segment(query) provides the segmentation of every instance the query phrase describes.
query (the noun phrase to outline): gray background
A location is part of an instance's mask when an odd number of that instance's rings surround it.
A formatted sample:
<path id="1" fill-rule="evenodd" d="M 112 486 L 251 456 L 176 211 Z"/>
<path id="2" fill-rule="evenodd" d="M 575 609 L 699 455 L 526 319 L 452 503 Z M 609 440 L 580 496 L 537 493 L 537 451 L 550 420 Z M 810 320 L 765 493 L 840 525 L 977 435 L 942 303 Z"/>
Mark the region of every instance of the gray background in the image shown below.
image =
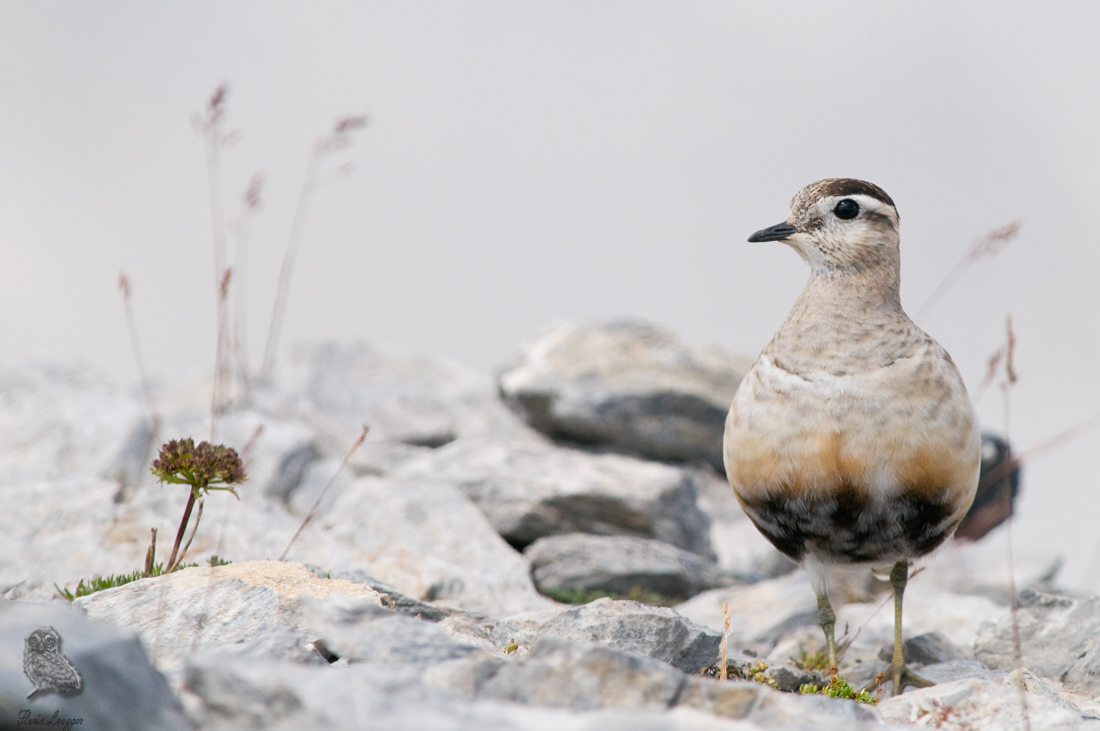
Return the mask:
<path id="1" fill-rule="evenodd" d="M 1096 222 L 1100 141 L 1100 6 L 1090 3 L 803 3 L 503 2 L 486 3 L 6 3 L 0 7 L 0 335 L 5 360 L 76 355 L 126 384 L 137 378 L 116 283 L 120 268 L 129 272 L 146 359 L 160 376 L 195 374 L 214 359 L 214 275 L 204 157 L 190 120 L 220 81 L 230 82 L 229 126 L 240 138 L 224 155 L 225 198 L 231 216 L 253 171 L 267 171 L 264 211 L 253 226 L 248 284 L 252 359 L 258 363 L 286 235 L 311 143 L 342 113 L 368 112 L 374 122 L 336 162 L 352 160 L 357 170 L 317 192 L 291 290 L 284 342 L 306 335 L 362 336 L 453 358 L 486 372 L 557 317 L 589 320 L 622 315 L 649 318 L 694 339 L 755 355 L 782 320 L 808 275 L 802 261 L 782 244 L 746 244 L 748 233 L 783 220 L 794 191 L 821 177 L 853 176 L 879 183 L 896 199 L 903 221 L 903 300 L 914 313 L 979 234 L 1019 217 L 1024 229 L 1002 255 L 972 267 L 923 325 L 949 349 L 973 390 L 1012 313 L 1019 340 L 1010 432 L 1018 447 L 1028 448 L 1100 410 Z M 1070 584 L 1100 585 L 1100 500 L 1094 463 L 1100 432 L 1093 432 L 1028 465 L 1016 536 L 1019 551 L 1062 551 Z M 994 387 L 978 404 L 984 424 L 1003 430 L 1005 401 Z"/>

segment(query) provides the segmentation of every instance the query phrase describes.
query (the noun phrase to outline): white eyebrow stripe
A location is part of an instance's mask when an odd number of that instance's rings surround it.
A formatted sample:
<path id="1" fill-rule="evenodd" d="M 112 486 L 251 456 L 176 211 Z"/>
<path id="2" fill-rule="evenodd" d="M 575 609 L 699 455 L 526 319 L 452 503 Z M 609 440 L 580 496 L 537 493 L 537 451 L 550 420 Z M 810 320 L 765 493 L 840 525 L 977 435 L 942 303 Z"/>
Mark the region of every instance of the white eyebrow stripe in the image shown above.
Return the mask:
<path id="1" fill-rule="evenodd" d="M 876 198 L 863 194 L 851 194 L 853 195 L 835 196 L 829 196 L 823 199 L 827 210 L 833 210 L 838 202 L 842 200 L 852 200 L 857 202 L 861 207 L 871 211 L 888 217 L 897 225 L 899 217 L 894 207 L 881 201 Z"/>

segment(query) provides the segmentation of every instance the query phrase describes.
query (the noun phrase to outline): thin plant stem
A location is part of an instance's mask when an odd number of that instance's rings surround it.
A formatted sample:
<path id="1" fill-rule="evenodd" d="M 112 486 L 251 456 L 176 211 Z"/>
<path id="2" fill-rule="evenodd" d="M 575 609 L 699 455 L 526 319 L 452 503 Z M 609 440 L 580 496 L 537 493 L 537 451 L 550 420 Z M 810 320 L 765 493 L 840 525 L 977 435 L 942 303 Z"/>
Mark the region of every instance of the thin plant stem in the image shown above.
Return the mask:
<path id="1" fill-rule="evenodd" d="M 1023 667 L 1021 638 L 1019 622 L 1017 588 L 1015 577 L 1012 531 L 1014 519 L 1014 510 L 1009 489 L 1009 513 L 1005 522 L 1006 529 L 1007 562 L 1009 578 L 1010 608 L 1013 636 L 1014 661 L 1017 667 Z M 1004 431 L 1006 443 L 1010 434 L 1010 411 L 1011 391 L 1018 378 L 1014 365 L 1014 352 L 1016 344 L 1016 338 L 1012 325 L 1011 315 L 1006 317 L 1006 344 L 1004 348 L 1004 366 L 1005 380 L 1002 385 L 1003 393 Z M 1030 717 L 1026 689 L 1020 689 L 1020 699 L 1022 713 L 1026 730 L 1031 731 Z M 1006 473 L 1005 480 L 1010 479 Z"/>
<path id="2" fill-rule="evenodd" d="M 719 676 L 720 680 L 726 680 L 728 676 L 727 659 L 727 653 L 728 637 L 730 629 L 730 620 L 728 602 L 723 604 L 724 622 L 724 628 L 721 641 L 721 664 Z"/>
<path id="3" fill-rule="evenodd" d="M 198 489 L 193 487 L 191 490 L 181 523 L 177 533 L 171 554 L 167 563 L 165 573 L 169 573 L 175 562 L 178 551 L 181 543 L 195 502 Z"/>
<path id="4" fill-rule="evenodd" d="M 320 165 L 325 156 L 336 151 L 346 149 L 350 146 L 352 133 L 365 127 L 369 118 L 363 114 L 338 118 L 331 130 L 316 141 L 312 148 L 304 180 L 295 209 L 286 251 L 280 271 L 273 311 L 260 370 L 260 378 L 267 378 L 274 364 L 288 296 L 290 279 L 297 251 L 300 245 L 310 202 L 319 183 L 324 179 L 348 172 L 351 164 L 345 164 L 325 173 L 321 172 Z"/>
<path id="5" fill-rule="evenodd" d="M 191 532 L 186 543 L 176 560 L 175 564 L 169 568 L 168 572 L 173 571 L 178 565 L 182 563 L 189 549 L 197 531 L 203 513 L 204 499 L 200 498 L 198 501 L 198 510 L 196 514 L 196 522 L 193 524 Z"/>
<path id="6" fill-rule="evenodd" d="M 247 291 L 246 287 L 250 225 L 252 218 L 261 207 L 261 199 L 264 176 L 262 172 L 257 172 L 252 178 L 241 199 L 241 209 L 236 228 L 236 240 L 234 268 L 235 272 L 234 297 L 233 350 L 237 363 L 237 371 L 242 395 L 249 391 L 251 371 L 248 358 L 247 337 Z"/>
<path id="7" fill-rule="evenodd" d="M 269 327 L 260 373 L 261 378 L 266 377 L 272 368 L 285 312 L 291 274 L 302 235 L 309 205 L 317 185 L 317 170 L 320 158 L 318 150 L 314 150 L 311 154 L 304 182 L 299 194 L 291 227 L 287 247 L 281 267 L 278 282 L 273 312 Z"/>
<path id="8" fill-rule="evenodd" d="M 216 432 L 217 418 L 226 409 L 226 401 L 224 397 L 226 361 L 224 347 L 226 340 L 227 312 L 227 302 L 232 269 L 225 269 L 219 288 L 218 311 L 218 324 L 216 342 L 214 380 L 212 389 L 211 406 L 211 442 L 216 441 Z"/>
<path id="9" fill-rule="evenodd" d="M 328 491 L 344 468 L 351 457 L 364 441 L 369 429 L 365 424 L 358 438 L 351 447 L 311 508 L 279 559 L 281 561 L 285 560 L 291 548 L 304 529 L 312 520 Z"/>
<path id="10" fill-rule="evenodd" d="M 146 555 L 143 575 L 146 577 L 152 576 L 155 566 L 157 528 L 151 528 L 151 542 Z"/>
<path id="11" fill-rule="evenodd" d="M 153 398 L 147 370 L 143 358 L 131 301 L 131 288 L 129 280 L 124 271 L 119 273 L 119 287 L 123 295 L 124 310 L 133 351 L 139 374 L 140 382 L 150 416 L 154 440 L 159 430 L 160 420 Z"/>

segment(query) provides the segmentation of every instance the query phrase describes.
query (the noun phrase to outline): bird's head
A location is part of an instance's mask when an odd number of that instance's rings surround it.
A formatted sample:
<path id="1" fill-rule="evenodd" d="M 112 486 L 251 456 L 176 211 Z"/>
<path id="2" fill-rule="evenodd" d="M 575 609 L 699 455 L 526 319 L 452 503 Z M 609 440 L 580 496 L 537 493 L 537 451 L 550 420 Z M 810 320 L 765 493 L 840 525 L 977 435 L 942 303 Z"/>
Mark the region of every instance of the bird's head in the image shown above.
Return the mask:
<path id="1" fill-rule="evenodd" d="M 896 267 L 899 260 L 899 216 L 891 197 L 876 185 L 856 179 L 836 178 L 818 181 L 803 188 L 792 198 L 790 214 L 784 222 L 758 231 L 748 238 L 749 242 L 779 241 L 793 247 L 815 271 L 860 271 L 885 264 Z"/>

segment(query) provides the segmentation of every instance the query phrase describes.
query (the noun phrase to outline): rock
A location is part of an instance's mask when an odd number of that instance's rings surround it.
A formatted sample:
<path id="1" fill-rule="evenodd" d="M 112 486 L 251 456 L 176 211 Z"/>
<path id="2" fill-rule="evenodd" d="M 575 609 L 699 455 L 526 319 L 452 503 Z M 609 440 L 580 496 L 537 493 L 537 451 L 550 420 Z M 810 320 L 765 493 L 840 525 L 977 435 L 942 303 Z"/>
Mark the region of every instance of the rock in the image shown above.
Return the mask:
<path id="1" fill-rule="evenodd" d="M 1092 695 L 1100 695 L 1100 597 L 1084 600 L 1026 590 L 1020 593 L 1018 619 L 1023 664 L 1041 676 L 1061 681 L 1066 688 L 1084 691 Z M 1019 665 L 1015 658 L 1012 618 L 1006 615 L 1000 622 L 984 627 L 975 644 L 975 657 L 991 667 L 1011 671 Z"/>
<path id="2" fill-rule="evenodd" d="M 533 580 L 543 594 L 551 590 L 574 589 L 601 590 L 625 595 L 636 587 L 670 597 L 687 598 L 707 589 L 726 583 L 714 563 L 694 554 L 659 541 L 626 536 L 603 536 L 576 533 L 540 538 L 526 548 L 524 553 L 531 562 Z"/>
<path id="3" fill-rule="evenodd" d="M 728 603 L 730 620 L 730 646 L 751 649 L 757 652 L 768 653 L 782 637 L 798 627 L 817 627 L 817 608 L 816 599 L 805 572 L 799 571 L 787 576 L 750 585 L 729 587 L 704 592 L 676 607 L 676 611 L 693 622 L 719 633 L 723 631 L 724 622 L 723 605 Z"/>
<path id="4" fill-rule="evenodd" d="M 605 448 L 652 459 L 707 463 L 718 470 L 723 470 L 721 443 L 725 420 L 734 392 L 753 361 L 715 347 L 688 345 L 670 332 L 635 320 L 593 325 L 559 323 L 502 368 L 497 382 L 505 402 L 531 426 L 553 438 Z"/>
<path id="5" fill-rule="evenodd" d="M 322 600 L 303 596 L 300 601 L 304 622 L 308 625 L 313 636 L 319 637 L 330 654 L 329 659 L 346 659 L 350 662 L 364 662 L 397 665 L 427 665 L 465 657 L 480 650 L 477 645 L 459 640 L 436 623 L 406 616 L 369 598 L 353 598 L 339 593 Z"/>
<path id="6" fill-rule="evenodd" d="M 249 400 L 257 409 L 280 418 L 305 422 L 321 434 L 321 450 L 328 456 L 342 458 L 365 424 L 370 427 L 369 440 L 438 448 L 460 436 L 508 436 L 516 438 L 526 430 L 493 395 L 491 385 L 465 366 L 445 360 L 360 341 L 356 342 L 311 341 L 299 343 L 282 353 L 267 381 L 257 385 Z"/>
<path id="7" fill-rule="evenodd" d="M 709 681 L 697 692 L 697 681 L 681 675 L 657 662 L 599 648 L 570 647 L 539 649 L 545 656 L 508 662 L 492 659 L 475 661 L 499 672 L 525 673 L 532 685 L 524 688 L 498 679 L 496 691 L 514 691 L 513 703 L 475 696 L 475 690 L 496 681 L 494 673 L 478 674 L 469 658 L 436 665 L 428 674 L 451 664 L 466 674 L 466 691 L 459 692 L 403 673 L 380 672 L 380 666 L 357 664 L 320 667 L 294 665 L 279 661 L 268 663 L 245 662 L 233 656 L 203 653 L 190 660 L 185 691 L 192 714 L 207 731 L 247 728 L 283 729 L 324 728 L 340 731 L 367 728 L 418 729 L 422 731 L 546 731 L 550 729 L 660 731 L 748 731 L 796 729 L 856 729 L 881 728 L 876 712 L 844 701 L 781 694 L 756 684 Z M 684 691 L 673 708 L 661 704 L 662 676 L 680 685 Z M 563 699 L 578 704 L 606 699 L 610 706 L 581 711 L 561 707 Z M 613 668 L 637 669 L 636 686 L 616 682 Z M 521 700 L 539 701 L 543 692 L 556 707 L 522 704 Z M 554 679 L 560 679 L 569 698 L 555 696 L 552 689 Z M 551 678 L 524 669 L 527 663 L 555 674 Z M 578 678 L 583 672 L 591 687 L 579 687 Z M 636 699 L 642 705 L 626 705 Z"/>
<path id="8" fill-rule="evenodd" d="M 521 548 L 544 536 L 580 532 L 602 535 L 626 535 L 656 539 L 701 555 L 711 556 L 707 519 L 696 506 L 697 471 L 610 454 L 599 455 L 533 442 L 505 443 L 482 440 L 459 440 L 435 451 L 429 458 L 408 463 L 392 475 L 397 479 L 425 478 L 448 481 L 458 486 L 485 514 L 494 527 L 511 544 Z"/>
<path id="9" fill-rule="evenodd" d="M 1006 528 L 1000 526 L 977 542 L 970 542 L 951 540 L 929 557 L 922 559 L 918 565 L 922 572 L 912 580 L 919 579 L 957 594 L 968 594 L 986 597 L 1003 606 L 1008 606 L 1011 595 Z M 1050 591 L 1064 562 L 1059 556 L 1045 552 L 1033 545 L 1016 547 L 1013 556 L 1015 583 L 1018 590 L 1030 588 L 1040 591 Z"/>
<path id="10" fill-rule="evenodd" d="M 160 523 L 144 513 L 114 502 L 119 489 L 117 481 L 93 476 L 75 476 L 48 481 L 19 483 L 4 487 L 5 501 L 19 508 L 0 512 L 0 556 L 18 556 L 18 560 L 0 561 L 0 594 L 19 586 L 30 590 L 26 593 L 18 592 L 12 595 L 40 601 L 60 598 L 53 586 L 55 582 L 75 588 L 78 578 L 89 579 L 93 574 L 127 573 L 141 566 L 150 537 L 149 528 Z"/>
<path id="11" fill-rule="evenodd" d="M 631 601 L 619 601 L 603 598 L 579 607 L 515 615 L 498 621 L 493 628 L 491 636 L 495 644 L 502 647 L 514 640 L 519 646 L 530 648 L 539 640 L 554 637 L 565 640 L 590 642 L 651 657 L 670 664 L 686 672 L 694 672 L 717 661 L 720 636 L 694 624 L 670 609 L 650 606 Z"/>
<path id="12" fill-rule="evenodd" d="M 923 573 L 911 579 L 905 592 L 903 626 L 904 634 L 911 637 L 932 632 L 940 633 L 969 659 L 980 628 L 985 622 L 995 622 L 1007 615 L 1007 609 L 986 598 L 978 596 L 959 595 L 932 584 Z M 892 595 L 883 595 L 869 603 L 852 603 L 837 608 L 837 627 L 861 628 L 860 642 L 873 646 L 873 655 L 885 644 L 893 645 L 894 631 L 893 603 Z M 879 606 L 885 604 L 884 608 L 880 611 Z"/>
<path id="13" fill-rule="evenodd" d="M 133 460 L 131 452 L 140 447 L 140 433 L 146 428 L 147 412 L 142 402 L 112 384 L 95 370 L 76 363 L 29 362 L 0 368 L 0 486 L 45 482 L 76 477 L 91 479 L 100 476 L 115 481 L 120 473 L 127 473 Z"/>
<path id="14" fill-rule="evenodd" d="M 982 663 L 974 660 L 957 659 L 925 665 L 918 667 L 914 666 L 919 675 L 936 684 L 948 683 L 956 680 L 973 678 L 993 680 L 1001 679 L 1005 676 L 1003 672 L 991 669 Z M 887 683 L 886 688 L 891 687 Z"/>
<path id="15" fill-rule="evenodd" d="M 617 708 L 643 708 L 659 719 L 671 705 L 677 709 L 694 708 L 714 715 L 753 722 L 752 728 L 861 728 L 879 721 L 878 715 L 869 707 L 821 697 L 784 694 L 756 683 L 713 680 L 688 676 L 656 660 L 630 652 L 552 638 L 542 638 L 527 656 L 508 661 L 496 659 L 459 661 L 442 673 L 437 668 L 429 674 L 430 681 L 478 701 L 490 699 L 539 707 L 568 708 L 576 711 Z"/>
<path id="16" fill-rule="evenodd" d="M 119 629 L 88 620 L 81 612 L 66 605 L 46 605 L 0 601 L 0 727 L 7 729 L 23 726 L 58 725 L 65 719 L 81 719 L 80 727 L 124 730 L 152 728 L 183 731 L 192 727 L 179 702 L 173 694 L 165 677 L 152 667 L 136 637 Z M 24 642 L 26 637 L 40 626 L 52 626 L 61 637 L 60 651 L 75 667 L 81 678 L 81 690 L 73 695 L 63 696 L 53 692 L 40 693 L 28 701 L 27 696 L 35 687 L 23 672 Z"/>
<path id="17" fill-rule="evenodd" d="M 552 637 L 545 637 L 535 644 L 528 656 L 517 662 L 504 665 L 475 692 L 477 697 L 530 705 L 567 708 L 578 711 L 602 708 L 622 708 L 649 707 L 662 710 L 672 705 L 686 679 L 685 675 L 666 664 L 652 658 L 599 646 L 575 643 Z"/>
<path id="18" fill-rule="evenodd" d="M 363 602 L 381 606 L 380 594 L 366 586 L 348 581 L 319 578 L 302 565 L 273 561 L 251 561 L 210 568 L 190 568 L 161 577 L 146 579 L 76 599 L 73 605 L 84 610 L 90 618 L 109 624 L 133 628 L 139 632 L 143 644 L 160 669 L 172 675 L 179 672 L 187 655 L 199 648 L 243 644 L 295 661 L 315 661 L 313 648 L 309 644 L 317 634 L 304 622 L 299 599 L 301 595 L 323 597 L 338 591 L 358 598 Z"/>
<path id="19" fill-rule="evenodd" d="M 939 632 L 929 632 L 903 641 L 903 657 L 905 662 L 922 665 L 928 665 L 966 659 L 966 654 L 953 644 L 946 636 Z M 894 647 L 891 643 L 883 646 L 879 653 L 879 658 L 889 663 L 893 657 Z"/>
<path id="20" fill-rule="evenodd" d="M 689 705 L 724 717 L 744 719 L 765 729 L 781 728 L 814 729 L 858 729 L 881 725 L 881 718 L 872 706 L 815 695 L 802 695 L 777 691 L 757 683 L 738 681 L 722 681 L 700 678 L 690 678 L 682 691 L 678 702 L 682 705 Z"/>
<path id="21" fill-rule="evenodd" d="M 314 574 L 324 578 L 343 579 L 368 586 L 380 594 L 383 606 L 410 617 L 434 622 L 438 622 L 456 614 L 458 610 L 417 600 L 402 593 L 393 587 L 381 582 L 358 569 L 329 572 L 311 565 L 306 565 Z"/>
<path id="22" fill-rule="evenodd" d="M 554 603 L 538 594 L 531 580 L 529 563 L 497 534 L 482 512 L 453 485 L 438 480 L 364 477 L 353 481 L 338 495 L 329 510 L 313 520 L 305 529 L 287 557 L 327 567 L 332 571 L 360 569 L 416 600 L 445 603 L 450 606 L 497 616 L 551 607 Z"/>
<path id="23" fill-rule="evenodd" d="M 1021 691 L 1010 678 L 995 680 L 973 678 L 958 680 L 924 689 L 912 690 L 879 703 L 878 710 L 887 722 L 924 725 L 944 729 L 972 729 L 976 731 L 1024 728 L 1023 706 L 1026 695 L 1027 712 L 1032 730 L 1094 728 L 1097 724 L 1085 720 L 1073 706 L 1047 692 Z"/>

